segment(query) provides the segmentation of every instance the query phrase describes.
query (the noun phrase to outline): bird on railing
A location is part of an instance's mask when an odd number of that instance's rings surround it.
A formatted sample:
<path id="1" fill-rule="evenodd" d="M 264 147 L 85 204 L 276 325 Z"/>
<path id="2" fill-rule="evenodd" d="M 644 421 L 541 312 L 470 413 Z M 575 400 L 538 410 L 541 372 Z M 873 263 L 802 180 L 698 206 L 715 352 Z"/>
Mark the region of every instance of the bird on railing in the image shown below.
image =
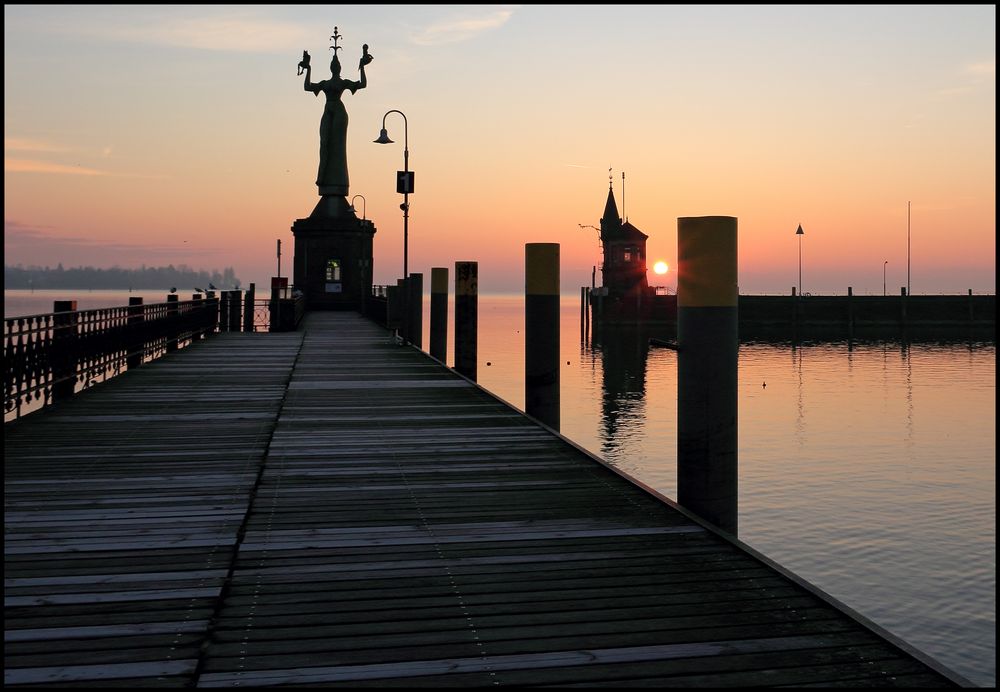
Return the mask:
<path id="1" fill-rule="evenodd" d="M 205 290 L 201 288 L 195 287 L 195 289 L 194 290 L 199 293 L 203 293 L 207 292 Z"/>
<path id="2" fill-rule="evenodd" d="M 217 288 L 214 284 L 210 282 L 209 285 L 209 290 L 217 290 Z"/>
<path id="3" fill-rule="evenodd" d="M 177 289 L 176 287 L 172 287 L 169 289 L 169 293 L 173 294 L 176 293 Z"/>

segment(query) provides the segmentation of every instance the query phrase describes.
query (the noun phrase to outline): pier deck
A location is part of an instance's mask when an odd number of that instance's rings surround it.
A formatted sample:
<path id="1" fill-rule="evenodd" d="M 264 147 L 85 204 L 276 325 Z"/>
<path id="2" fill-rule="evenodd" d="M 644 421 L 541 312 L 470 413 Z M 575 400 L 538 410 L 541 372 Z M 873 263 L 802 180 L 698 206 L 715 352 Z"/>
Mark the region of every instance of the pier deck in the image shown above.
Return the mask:
<path id="1" fill-rule="evenodd" d="M 198 686 L 310 685 L 377 686 L 583 685 L 636 686 L 958 686 L 965 681 L 828 601 L 800 581 L 610 470 L 559 437 L 417 351 L 392 344 L 385 331 L 351 313 L 311 313 L 302 332 L 270 335 L 223 334 L 150 364 L 5 428 L 5 681 L 7 685 Z"/>

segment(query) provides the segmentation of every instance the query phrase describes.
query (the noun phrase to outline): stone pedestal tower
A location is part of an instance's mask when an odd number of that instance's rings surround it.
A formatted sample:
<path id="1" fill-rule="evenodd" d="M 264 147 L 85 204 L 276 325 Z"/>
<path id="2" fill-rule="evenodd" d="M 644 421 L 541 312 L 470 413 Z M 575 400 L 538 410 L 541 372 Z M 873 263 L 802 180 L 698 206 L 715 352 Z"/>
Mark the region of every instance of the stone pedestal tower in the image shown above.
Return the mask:
<path id="1" fill-rule="evenodd" d="M 363 311 L 367 298 L 371 295 L 373 238 L 376 229 L 372 221 L 358 219 L 346 204 L 346 200 L 340 198 L 346 210 L 343 214 L 335 216 L 314 213 L 307 218 L 297 219 L 291 227 L 295 240 L 293 279 L 294 286 L 305 294 L 307 309 L 342 309 Z M 317 209 L 325 205 L 322 199 Z"/>

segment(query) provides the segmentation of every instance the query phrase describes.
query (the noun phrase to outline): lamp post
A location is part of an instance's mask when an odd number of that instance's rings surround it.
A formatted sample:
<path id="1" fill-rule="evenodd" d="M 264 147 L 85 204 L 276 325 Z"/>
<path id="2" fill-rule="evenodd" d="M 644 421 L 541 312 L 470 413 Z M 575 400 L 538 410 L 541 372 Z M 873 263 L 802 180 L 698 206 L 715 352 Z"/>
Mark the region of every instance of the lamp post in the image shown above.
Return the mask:
<path id="1" fill-rule="evenodd" d="M 799 296 L 803 295 L 802 294 L 802 271 L 801 248 L 801 241 L 804 234 L 801 224 L 799 224 L 796 233 L 797 236 L 799 236 L 799 267 L 798 290 Z"/>
<path id="2" fill-rule="evenodd" d="M 886 293 L 886 272 L 887 260 L 884 261 L 883 272 L 883 294 L 884 298 L 887 294 Z"/>
<path id="3" fill-rule="evenodd" d="M 366 200 L 363 195 L 357 194 L 352 197 L 351 202 L 351 211 L 356 214 L 356 209 L 354 205 L 354 200 L 360 197 L 364 203 L 363 208 L 363 221 L 367 217 L 365 216 L 366 212 Z"/>
<path id="4" fill-rule="evenodd" d="M 381 144 L 394 143 L 388 136 L 385 126 L 385 120 L 390 113 L 398 113 L 403 117 L 404 123 L 404 172 L 403 181 L 397 181 L 397 191 L 401 191 L 404 195 L 404 201 L 401 207 L 403 212 L 404 224 L 403 279 L 408 278 L 408 195 L 410 191 L 409 186 L 408 151 L 408 125 L 406 115 L 398 110 L 393 109 L 386 112 L 384 116 L 380 136 L 373 142 Z"/>

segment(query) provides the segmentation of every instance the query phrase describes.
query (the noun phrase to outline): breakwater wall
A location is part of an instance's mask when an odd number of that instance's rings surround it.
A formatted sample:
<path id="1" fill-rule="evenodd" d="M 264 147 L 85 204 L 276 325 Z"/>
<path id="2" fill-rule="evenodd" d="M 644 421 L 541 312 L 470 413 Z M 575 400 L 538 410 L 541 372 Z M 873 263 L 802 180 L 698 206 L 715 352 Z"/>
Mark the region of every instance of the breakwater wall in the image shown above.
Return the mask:
<path id="1" fill-rule="evenodd" d="M 853 295 L 787 295 L 783 296 L 743 295 L 738 296 L 738 321 L 741 338 L 764 337 L 786 338 L 803 337 L 859 338 L 910 335 L 914 336 L 939 334 L 964 337 L 970 335 L 980 339 L 995 339 L 996 295 L 906 295 L 889 296 Z M 601 296 L 599 290 L 584 289 L 583 295 L 590 308 L 588 316 L 596 327 L 618 324 L 645 324 L 676 329 L 677 313 L 676 295 L 648 295 L 641 299 Z"/>

